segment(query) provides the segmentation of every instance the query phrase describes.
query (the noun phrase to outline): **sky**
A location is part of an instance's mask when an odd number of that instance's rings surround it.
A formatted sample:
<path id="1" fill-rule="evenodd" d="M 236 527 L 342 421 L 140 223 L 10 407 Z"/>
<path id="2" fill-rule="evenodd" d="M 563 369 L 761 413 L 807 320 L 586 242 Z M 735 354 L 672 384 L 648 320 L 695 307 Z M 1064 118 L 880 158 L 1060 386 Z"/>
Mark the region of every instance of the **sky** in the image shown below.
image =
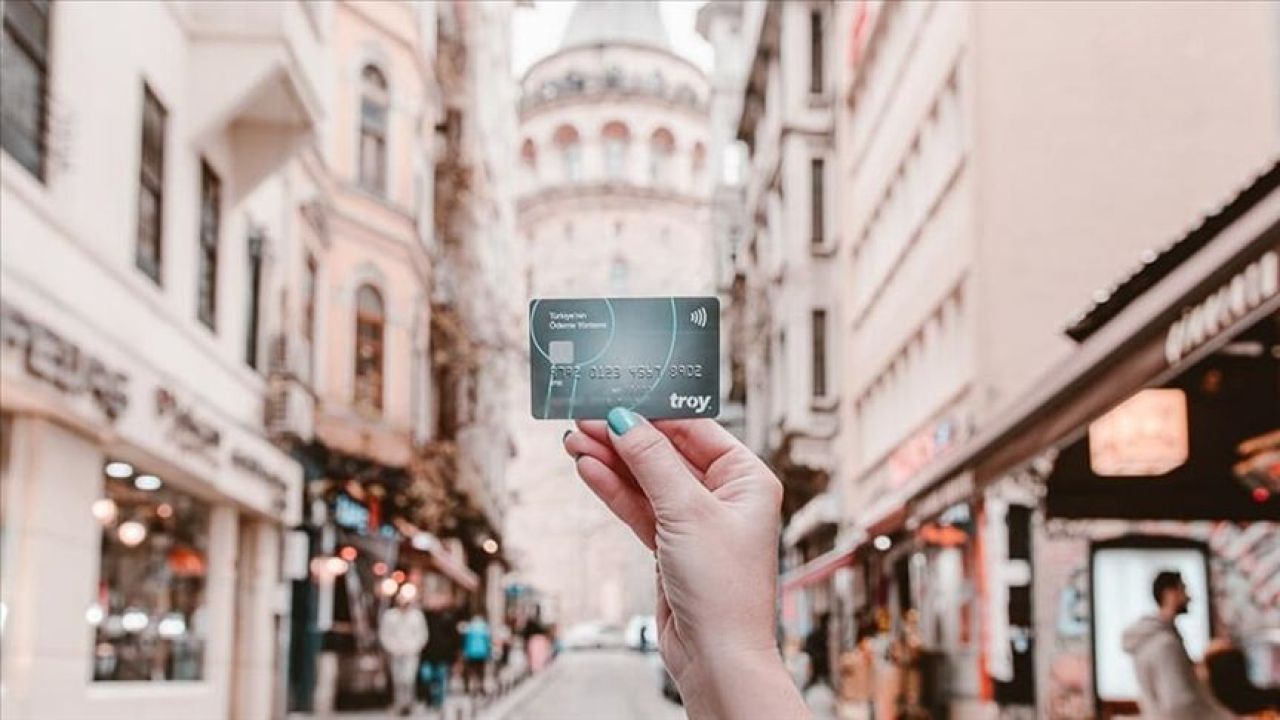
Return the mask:
<path id="1" fill-rule="evenodd" d="M 557 48 L 574 5 L 574 0 L 536 0 L 531 8 L 517 8 L 513 20 L 513 34 L 512 63 L 517 79 L 531 65 Z M 695 63 L 705 71 L 709 71 L 713 60 L 711 47 L 696 33 L 695 24 L 697 11 L 703 4 L 702 0 L 659 0 L 658 5 L 674 50 Z"/>

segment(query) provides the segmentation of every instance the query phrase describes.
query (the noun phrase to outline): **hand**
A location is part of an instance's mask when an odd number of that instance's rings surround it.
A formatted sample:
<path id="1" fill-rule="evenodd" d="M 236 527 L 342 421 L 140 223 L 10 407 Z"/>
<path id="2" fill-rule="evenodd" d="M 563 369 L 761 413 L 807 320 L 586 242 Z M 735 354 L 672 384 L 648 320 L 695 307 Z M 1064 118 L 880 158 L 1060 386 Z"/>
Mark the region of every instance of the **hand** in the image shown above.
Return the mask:
<path id="1" fill-rule="evenodd" d="M 806 711 L 780 660 L 774 636 L 777 551 L 782 486 L 762 461 L 714 421 L 707 419 L 661 421 L 651 424 L 631 411 L 617 408 L 610 412 L 608 426 L 602 421 L 583 421 L 565 437 L 564 446 L 575 459 L 577 473 L 597 495 L 655 554 L 657 562 L 657 618 L 662 656 L 693 717 L 774 718 L 806 717 Z"/>

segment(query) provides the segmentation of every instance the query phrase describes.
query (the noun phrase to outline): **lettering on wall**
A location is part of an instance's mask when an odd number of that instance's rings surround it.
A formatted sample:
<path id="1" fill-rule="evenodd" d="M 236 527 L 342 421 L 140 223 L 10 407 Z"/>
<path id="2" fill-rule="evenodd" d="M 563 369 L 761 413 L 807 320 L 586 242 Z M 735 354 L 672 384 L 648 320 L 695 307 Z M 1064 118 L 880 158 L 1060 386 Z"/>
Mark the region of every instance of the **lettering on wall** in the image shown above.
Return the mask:
<path id="1" fill-rule="evenodd" d="M 174 393 L 166 388 L 158 387 L 155 392 L 155 410 L 157 418 L 168 423 L 168 437 L 183 450 L 199 454 L 210 460 L 216 461 L 214 454 L 221 444 L 222 436 L 221 431 L 212 424 L 197 417 L 189 405 L 180 402 Z"/>
<path id="2" fill-rule="evenodd" d="M 82 350 L 79 346 L 8 304 L 0 304 L 0 345 L 22 355 L 25 369 L 28 374 L 51 385 L 69 396 L 87 395 L 110 421 L 114 421 L 128 408 L 127 384 L 129 379 L 127 374 L 110 368 L 98 358 Z"/>
<path id="3" fill-rule="evenodd" d="M 1174 365 L 1270 299 L 1280 293 L 1280 253 L 1274 250 L 1265 254 L 1236 274 L 1216 291 L 1196 304 L 1185 309 L 1178 320 L 1171 325 L 1166 335 L 1165 356 L 1170 366 Z"/>

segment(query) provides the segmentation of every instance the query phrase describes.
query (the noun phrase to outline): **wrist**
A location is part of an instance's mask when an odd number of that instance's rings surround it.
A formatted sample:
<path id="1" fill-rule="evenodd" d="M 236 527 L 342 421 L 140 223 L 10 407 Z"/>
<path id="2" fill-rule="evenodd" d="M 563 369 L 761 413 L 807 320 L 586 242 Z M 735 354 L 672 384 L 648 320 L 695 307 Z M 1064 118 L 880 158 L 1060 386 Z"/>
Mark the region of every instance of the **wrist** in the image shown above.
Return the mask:
<path id="1" fill-rule="evenodd" d="M 697 655 L 676 680 L 691 720 L 730 718 L 746 720 L 790 720 L 810 717 L 809 713 L 776 648 L 767 647 L 753 650 L 721 650 Z"/>

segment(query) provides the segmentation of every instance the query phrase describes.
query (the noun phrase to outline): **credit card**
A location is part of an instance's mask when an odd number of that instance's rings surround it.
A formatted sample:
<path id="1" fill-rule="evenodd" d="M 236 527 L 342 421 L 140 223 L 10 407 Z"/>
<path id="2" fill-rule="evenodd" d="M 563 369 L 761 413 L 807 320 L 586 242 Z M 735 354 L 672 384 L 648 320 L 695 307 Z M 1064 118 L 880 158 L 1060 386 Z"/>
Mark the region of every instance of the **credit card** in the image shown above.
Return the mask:
<path id="1" fill-rule="evenodd" d="M 713 417 L 719 415 L 719 300 L 714 297 L 663 297 L 659 298 L 618 298 L 534 299 L 529 306 L 531 413 L 538 419 L 603 419 L 611 408 L 622 406 L 651 419 Z"/>

